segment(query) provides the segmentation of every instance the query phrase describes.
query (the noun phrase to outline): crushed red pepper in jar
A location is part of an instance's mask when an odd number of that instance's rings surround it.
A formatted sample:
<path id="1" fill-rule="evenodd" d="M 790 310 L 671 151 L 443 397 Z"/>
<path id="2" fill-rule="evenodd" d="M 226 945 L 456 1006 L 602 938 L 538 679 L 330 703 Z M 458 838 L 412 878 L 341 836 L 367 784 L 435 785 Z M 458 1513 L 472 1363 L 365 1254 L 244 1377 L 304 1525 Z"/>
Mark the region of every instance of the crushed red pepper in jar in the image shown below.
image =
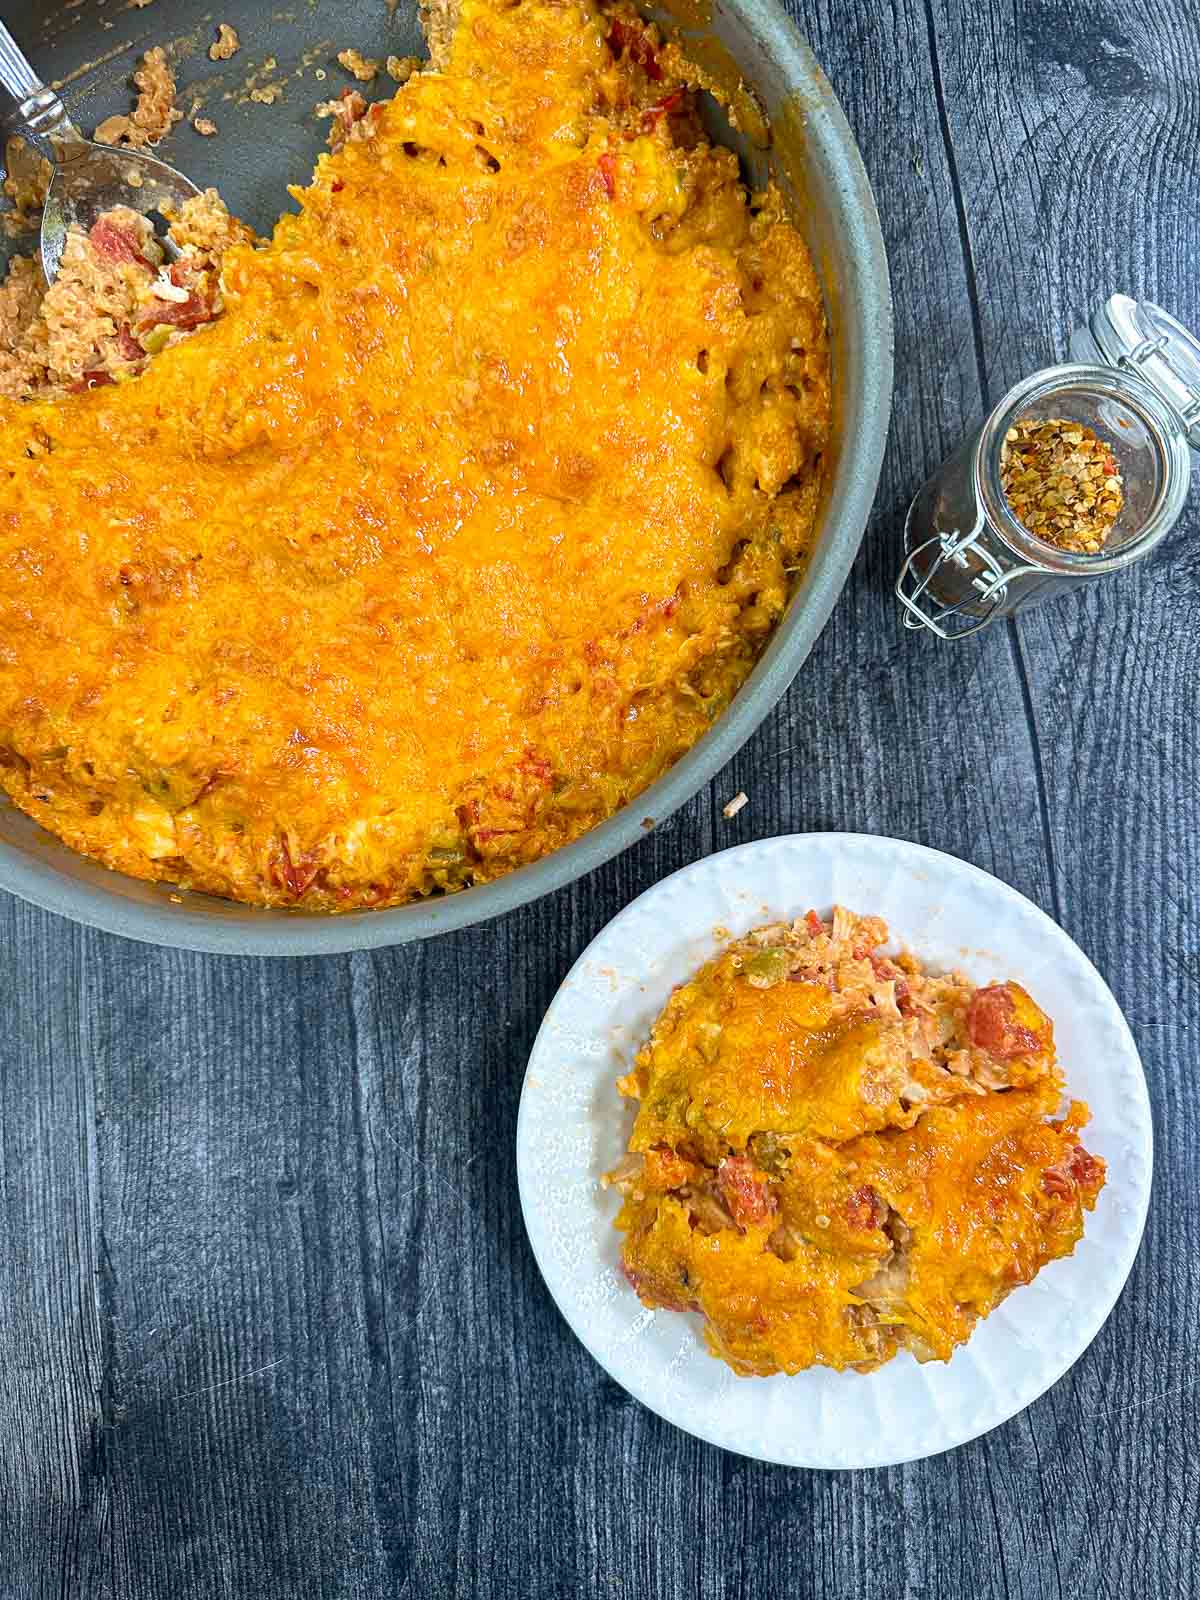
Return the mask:
<path id="1" fill-rule="evenodd" d="M 1000 480 L 1013 514 L 1031 534 L 1066 551 L 1094 555 L 1103 549 L 1123 506 L 1123 483 L 1110 445 L 1086 425 L 1062 418 L 1023 418 L 1007 430 L 1001 455 Z"/>

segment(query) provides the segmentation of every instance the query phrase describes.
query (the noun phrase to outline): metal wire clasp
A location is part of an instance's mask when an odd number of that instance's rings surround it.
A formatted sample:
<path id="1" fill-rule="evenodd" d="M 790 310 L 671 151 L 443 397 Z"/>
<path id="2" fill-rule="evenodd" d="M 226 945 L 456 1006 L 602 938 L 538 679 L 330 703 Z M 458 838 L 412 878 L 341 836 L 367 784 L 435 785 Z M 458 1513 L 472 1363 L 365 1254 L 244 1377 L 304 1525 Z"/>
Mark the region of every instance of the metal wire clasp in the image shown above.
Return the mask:
<path id="1" fill-rule="evenodd" d="M 1154 382 L 1153 374 L 1146 371 L 1147 364 L 1155 357 L 1161 357 L 1168 370 L 1179 384 L 1186 399 L 1179 401 L 1168 394 L 1167 399 L 1179 413 L 1186 430 L 1190 432 L 1200 417 L 1200 390 L 1186 382 L 1185 378 L 1176 370 L 1170 359 L 1171 341 L 1165 334 L 1157 337 L 1146 337 L 1132 349 L 1117 358 L 1117 366 L 1144 378 L 1161 394 L 1161 386 Z"/>
<path id="2" fill-rule="evenodd" d="M 913 549 L 904 562 L 895 585 L 896 595 L 905 609 L 904 625 L 911 629 L 925 627 L 944 640 L 964 638 L 990 625 L 1006 597 L 1009 572 L 1002 568 L 993 555 L 977 541 L 986 524 L 982 514 L 968 532 L 957 531 L 937 533 Z M 963 602 L 948 605 L 932 614 L 921 607 L 921 600 L 938 572 L 946 562 L 966 570 L 968 551 L 973 551 L 985 570 L 971 578 L 971 586 L 976 592 L 969 603 L 988 607 L 983 616 L 970 619 L 969 625 L 949 631 L 942 625 L 952 617 L 967 618 Z M 939 552 L 909 594 L 905 588 L 910 577 L 915 577 L 914 564 L 921 555 L 936 545 L 940 546 Z"/>

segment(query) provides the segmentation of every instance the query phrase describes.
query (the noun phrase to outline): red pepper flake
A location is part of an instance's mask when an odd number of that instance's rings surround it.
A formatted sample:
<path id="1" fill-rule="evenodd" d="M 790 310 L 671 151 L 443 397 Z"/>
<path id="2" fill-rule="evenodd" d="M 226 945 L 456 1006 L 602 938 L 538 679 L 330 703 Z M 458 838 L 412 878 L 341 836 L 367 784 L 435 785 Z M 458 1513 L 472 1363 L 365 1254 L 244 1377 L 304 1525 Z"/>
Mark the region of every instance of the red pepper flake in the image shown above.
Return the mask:
<path id="1" fill-rule="evenodd" d="M 610 199 L 615 198 L 615 190 L 616 158 L 612 153 L 606 152 L 599 157 L 598 166 L 606 189 Z"/>
<path id="2" fill-rule="evenodd" d="M 344 180 L 339 177 L 335 177 L 331 183 L 331 193 L 339 193 L 345 188 Z"/>
<path id="3" fill-rule="evenodd" d="M 685 92 L 684 88 L 678 88 L 653 104 L 643 114 L 643 128 L 650 132 L 665 115 L 669 116 L 679 110 L 684 102 Z"/>

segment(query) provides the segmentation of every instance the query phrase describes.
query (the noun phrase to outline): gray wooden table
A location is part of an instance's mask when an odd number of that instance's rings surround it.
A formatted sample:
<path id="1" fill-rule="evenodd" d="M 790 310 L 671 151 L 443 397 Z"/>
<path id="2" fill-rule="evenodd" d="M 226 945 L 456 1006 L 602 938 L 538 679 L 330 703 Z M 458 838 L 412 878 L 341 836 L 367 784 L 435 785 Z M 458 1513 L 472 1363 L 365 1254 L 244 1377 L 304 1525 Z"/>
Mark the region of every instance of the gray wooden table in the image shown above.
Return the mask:
<path id="1" fill-rule="evenodd" d="M 1200 17 L 1192 0 L 1086 6 L 1074 0 L 799 0 L 797 11 L 855 126 L 875 186 L 894 273 L 898 340 L 895 420 L 875 516 L 846 596 L 790 694 L 727 773 L 670 822 L 588 880 L 504 921 L 419 947 L 317 962 L 231 961 L 172 953 L 93 934 L 0 896 L 0 1595 L 32 1597 L 623 1597 L 724 1599 L 1180 1596 L 1197 1592 L 1200 1119 L 1197 1114 L 1200 564 L 1194 508 L 1150 567 L 953 648 L 904 632 L 890 593 L 906 499 L 973 417 L 1024 372 L 1062 352 L 1072 322 L 1112 289 L 1146 295 L 1200 324 Z M 519 1223 L 512 1143 L 521 1070 L 544 1008 L 577 952 L 620 906 L 669 871 L 723 845 L 779 831 L 846 828 L 919 839 L 994 871 L 1056 916 L 1110 980 L 1142 1048 L 1154 1108 L 1158 1163 L 1149 1226 L 1133 1276 L 1110 1322 L 1072 1372 L 1021 1417 L 951 1455 L 896 1470 L 826 1475 L 758 1466 L 698 1443 L 649 1415 L 605 1377 L 569 1334 L 540 1283 Z M 751 804 L 729 823 L 720 805 L 742 788 Z"/>

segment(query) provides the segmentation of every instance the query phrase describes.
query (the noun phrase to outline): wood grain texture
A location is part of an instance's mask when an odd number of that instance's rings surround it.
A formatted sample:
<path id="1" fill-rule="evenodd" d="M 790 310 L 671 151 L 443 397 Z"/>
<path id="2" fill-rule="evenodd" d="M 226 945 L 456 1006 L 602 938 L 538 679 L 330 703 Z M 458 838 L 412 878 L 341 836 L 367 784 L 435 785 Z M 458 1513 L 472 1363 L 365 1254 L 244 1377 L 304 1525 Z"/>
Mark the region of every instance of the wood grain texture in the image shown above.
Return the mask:
<path id="1" fill-rule="evenodd" d="M 979 0 L 798 0 L 798 15 L 857 130 L 881 209 L 896 291 L 898 400 L 877 510 L 846 595 L 790 694 L 716 784 L 618 860 L 531 909 L 422 947 L 316 962 L 232 962 L 144 948 L 87 932 L 0 896 L 0 1594 L 7 1600 L 471 1597 L 750 1600 L 1075 1600 L 1197 1593 L 1197 1367 L 1200 1324 L 1198 881 L 1200 778 L 1196 746 L 1200 573 L 1194 508 L 1154 564 L 954 649 L 905 633 L 890 595 L 904 506 L 925 474 L 1007 384 L 1063 350 L 1071 324 L 1102 294 L 1124 287 L 1200 322 L 1194 264 L 1200 208 L 1200 17 L 1188 0 Z M 1106 1328 L 1072 1373 L 1021 1417 L 952 1455 L 897 1470 L 825 1475 L 775 1469 L 722 1454 L 657 1421 L 609 1381 L 571 1337 L 542 1289 L 520 1226 L 512 1148 L 520 1077 L 541 1014 L 576 953 L 626 900 L 680 865 L 741 839 L 831 826 L 912 837 L 978 862 L 1054 913 L 1107 975 L 1139 1038 L 1150 1082 L 1159 1148 L 1150 1226 L 1133 1278 Z M 355 4 L 322 8 L 344 44 Z M 730 822 L 720 806 L 741 788 L 751 804 Z M 305 139 L 298 99 L 287 137 Z"/>

